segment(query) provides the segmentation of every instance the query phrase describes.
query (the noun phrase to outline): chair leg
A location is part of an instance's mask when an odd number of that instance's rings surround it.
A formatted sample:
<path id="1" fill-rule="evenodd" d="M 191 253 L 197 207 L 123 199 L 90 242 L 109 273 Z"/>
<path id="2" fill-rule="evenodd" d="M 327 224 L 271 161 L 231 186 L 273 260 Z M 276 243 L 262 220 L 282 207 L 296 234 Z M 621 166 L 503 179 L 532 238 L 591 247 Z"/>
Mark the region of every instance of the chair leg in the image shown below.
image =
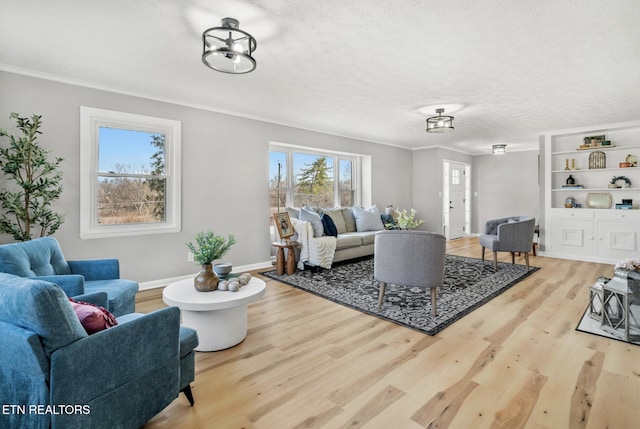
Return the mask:
<path id="1" fill-rule="evenodd" d="M 485 248 L 483 245 L 482 250 L 482 260 L 484 263 L 485 257 Z"/>
<path id="2" fill-rule="evenodd" d="M 378 309 L 380 309 L 382 305 L 384 297 L 384 295 L 386 287 L 386 283 L 382 282 L 381 282 L 380 286 L 378 304 Z"/>
<path id="3" fill-rule="evenodd" d="M 190 404 L 192 406 L 194 405 L 194 401 L 190 385 L 188 385 L 180 392 L 184 393 Z"/>
<path id="4" fill-rule="evenodd" d="M 431 287 L 431 292 L 432 310 L 432 314 L 434 317 L 437 316 L 437 305 L 436 301 L 437 295 L 437 290 L 434 286 L 432 289 Z"/>
<path id="5" fill-rule="evenodd" d="M 527 252 L 525 252 L 525 259 L 526 263 L 527 271 L 529 271 L 529 253 Z"/>
<path id="6" fill-rule="evenodd" d="M 513 252 L 511 252 L 512 264 L 515 264 L 515 253 Z"/>
<path id="7" fill-rule="evenodd" d="M 497 270 L 497 251 L 494 251 L 494 269 Z"/>

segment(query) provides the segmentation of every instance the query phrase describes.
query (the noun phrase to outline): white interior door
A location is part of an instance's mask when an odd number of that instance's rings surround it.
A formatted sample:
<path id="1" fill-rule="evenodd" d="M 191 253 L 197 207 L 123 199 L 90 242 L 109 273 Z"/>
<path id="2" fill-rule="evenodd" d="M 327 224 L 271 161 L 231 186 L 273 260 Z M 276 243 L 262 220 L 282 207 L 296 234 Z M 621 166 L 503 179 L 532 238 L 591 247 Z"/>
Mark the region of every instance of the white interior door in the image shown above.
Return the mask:
<path id="1" fill-rule="evenodd" d="M 453 239 L 462 237 L 466 235 L 465 229 L 466 221 L 466 205 L 465 192 L 467 181 L 465 175 L 465 165 L 456 163 L 449 162 L 447 185 L 445 195 L 446 199 L 442 202 L 449 207 L 444 207 L 445 221 L 445 231 L 447 239 Z"/>

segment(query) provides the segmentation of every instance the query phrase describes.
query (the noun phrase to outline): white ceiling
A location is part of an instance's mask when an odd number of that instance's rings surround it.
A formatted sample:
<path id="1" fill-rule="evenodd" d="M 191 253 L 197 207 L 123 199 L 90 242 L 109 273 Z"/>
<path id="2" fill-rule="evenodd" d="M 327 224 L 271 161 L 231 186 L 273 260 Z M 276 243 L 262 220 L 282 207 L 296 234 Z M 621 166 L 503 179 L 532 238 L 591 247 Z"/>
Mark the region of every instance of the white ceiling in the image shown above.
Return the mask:
<path id="1" fill-rule="evenodd" d="M 537 149 L 537 135 L 543 131 L 640 119 L 640 1 L 636 0 L 325 0 L 55 0 L 0 0 L 0 69 L 67 81 L 345 136 L 409 148 L 447 147 L 473 154 L 488 153 L 492 144 L 505 143 L 508 151 Z M 240 27 L 257 38 L 257 70 L 247 75 L 229 75 L 210 70 L 201 63 L 201 33 L 227 16 L 240 20 Z M 422 106 L 465 105 L 455 115 L 455 131 L 447 134 L 426 134 L 425 114 L 418 111 Z"/>

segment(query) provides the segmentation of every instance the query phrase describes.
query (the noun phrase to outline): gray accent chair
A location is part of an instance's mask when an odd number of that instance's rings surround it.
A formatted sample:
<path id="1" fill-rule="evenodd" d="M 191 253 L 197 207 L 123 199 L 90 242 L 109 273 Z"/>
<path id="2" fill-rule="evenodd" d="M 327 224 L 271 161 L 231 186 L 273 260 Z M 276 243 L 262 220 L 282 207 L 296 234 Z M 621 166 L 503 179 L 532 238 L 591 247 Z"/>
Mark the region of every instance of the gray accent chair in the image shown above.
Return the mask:
<path id="1" fill-rule="evenodd" d="M 374 270 L 374 278 L 381 283 L 378 304 L 379 309 L 382 305 L 387 283 L 423 288 L 431 290 L 432 314 L 437 317 L 437 287 L 443 287 L 446 243 L 446 239 L 443 235 L 424 231 L 406 230 L 387 230 L 375 232 Z"/>
<path id="2" fill-rule="evenodd" d="M 512 264 L 515 263 L 515 252 L 524 253 L 527 269 L 529 271 L 529 253 L 533 247 L 533 240 L 535 224 L 535 218 L 523 216 L 512 216 L 512 217 L 490 220 L 485 223 L 485 234 L 480 236 L 479 242 L 482 247 L 482 260 L 485 261 L 485 248 L 494 252 L 494 268 L 497 269 L 497 251 L 510 252 L 512 257 Z"/>

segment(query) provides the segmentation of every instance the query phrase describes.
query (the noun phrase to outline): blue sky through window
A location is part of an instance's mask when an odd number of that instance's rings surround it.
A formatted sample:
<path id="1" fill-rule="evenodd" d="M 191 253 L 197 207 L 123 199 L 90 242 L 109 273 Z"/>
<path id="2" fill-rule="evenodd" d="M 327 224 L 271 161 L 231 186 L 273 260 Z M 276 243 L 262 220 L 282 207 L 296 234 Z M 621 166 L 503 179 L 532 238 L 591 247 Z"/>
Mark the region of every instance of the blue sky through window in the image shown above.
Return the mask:
<path id="1" fill-rule="evenodd" d="M 121 164 L 130 168 L 126 173 L 148 173 L 152 170 L 151 165 L 151 157 L 159 149 L 150 144 L 153 140 L 152 136 L 158 134 L 147 132 L 115 128 L 99 127 L 99 172 L 117 172 L 116 168 L 116 164 Z"/>

